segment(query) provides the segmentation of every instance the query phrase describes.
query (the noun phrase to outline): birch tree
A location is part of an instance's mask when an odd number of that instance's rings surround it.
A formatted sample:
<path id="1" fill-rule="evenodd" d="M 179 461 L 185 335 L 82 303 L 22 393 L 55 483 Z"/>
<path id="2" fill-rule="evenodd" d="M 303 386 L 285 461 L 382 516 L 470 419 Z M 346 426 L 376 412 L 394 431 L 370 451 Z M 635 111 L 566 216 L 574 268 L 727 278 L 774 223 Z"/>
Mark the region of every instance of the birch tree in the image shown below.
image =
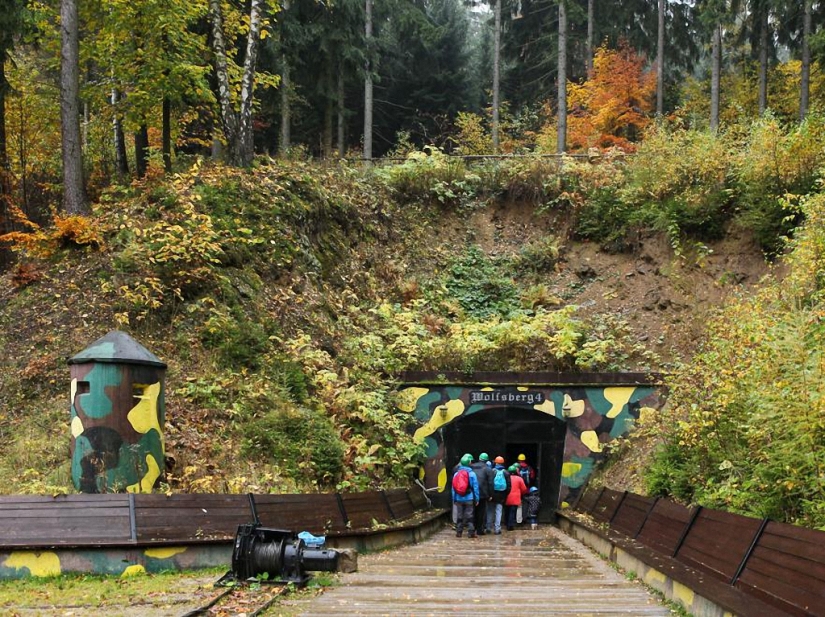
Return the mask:
<path id="1" fill-rule="evenodd" d="M 372 160 L 372 140 L 373 118 L 373 91 L 371 58 L 373 42 L 373 24 L 372 20 L 373 0 L 365 0 L 365 41 L 366 51 L 364 89 L 364 110 L 363 149 L 363 158 L 367 161 Z"/>
<path id="2" fill-rule="evenodd" d="M 657 81 L 656 104 L 656 115 L 660 117 L 663 115 L 664 103 L 664 52 L 665 30 L 665 15 L 667 3 L 666 0 L 658 0 L 657 40 Z"/>
<path id="3" fill-rule="evenodd" d="M 804 120 L 807 115 L 808 111 L 810 87 L 810 67 L 811 61 L 810 42 L 812 27 L 812 9 L 811 4 L 812 0 L 803 0 L 804 7 L 801 64 L 800 91 L 800 120 Z"/>
<path id="4" fill-rule="evenodd" d="M 256 66 L 264 19 L 263 14 L 264 0 L 251 0 L 244 60 L 241 72 L 240 88 L 237 94 L 230 81 L 229 62 L 227 52 L 227 39 L 224 29 L 224 18 L 221 0 L 209 0 L 209 12 L 212 25 L 213 45 L 221 122 L 227 144 L 229 164 L 245 168 L 252 163 L 254 152 L 252 121 L 254 94 L 256 79 Z"/>

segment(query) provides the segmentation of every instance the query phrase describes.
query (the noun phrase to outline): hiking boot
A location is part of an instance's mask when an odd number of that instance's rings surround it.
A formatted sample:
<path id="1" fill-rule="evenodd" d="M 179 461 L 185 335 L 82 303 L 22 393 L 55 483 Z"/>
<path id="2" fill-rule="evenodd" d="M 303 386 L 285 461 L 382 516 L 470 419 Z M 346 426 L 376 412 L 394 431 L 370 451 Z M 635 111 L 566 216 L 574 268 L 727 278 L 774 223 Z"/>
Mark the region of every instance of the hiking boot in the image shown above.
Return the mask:
<path id="1" fill-rule="evenodd" d="M 514 527 L 512 526 L 507 526 L 507 530 L 509 531 L 513 531 L 514 529 Z"/>
<path id="2" fill-rule="evenodd" d="M 498 530 L 493 532 L 495 536 L 496 535 L 500 535 L 501 534 L 501 530 Z"/>
<path id="3" fill-rule="evenodd" d="M 477 536 L 476 532 L 475 531 L 471 531 L 468 533 L 468 537 L 471 538 L 476 538 Z"/>
<path id="4" fill-rule="evenodd" d="M 462 537 L 462 531 L 457 531 L 456 533 L 456 537 L 458 538 Z"/>

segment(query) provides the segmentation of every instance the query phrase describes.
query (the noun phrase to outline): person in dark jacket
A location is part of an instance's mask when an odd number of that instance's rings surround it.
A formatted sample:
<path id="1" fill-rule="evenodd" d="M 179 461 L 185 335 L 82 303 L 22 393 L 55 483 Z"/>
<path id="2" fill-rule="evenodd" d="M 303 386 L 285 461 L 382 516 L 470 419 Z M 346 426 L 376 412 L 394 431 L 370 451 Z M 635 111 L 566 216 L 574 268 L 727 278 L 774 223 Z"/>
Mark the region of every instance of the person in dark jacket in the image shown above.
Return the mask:
<path id="1" fill-rule="evenodd" d="M 537 529 L 537 518 L 541 505 L 541 501 L 537 487 L 534 486 L 529 488 L 528 493 L 523 497 L 522 504 L 525 519 L 530 525 L 533 530 Z"/>
<path id="2" fill-rule="evenodd" d="M 469 489 L 466 494 L 460 494 L 452 487 L 452 498 L 453 502 L 457 507 L 458 514 L 456 526 L 456 536 L 461 538 L 464 527 L 466 527 L 470 538 L 476 537 L 476 532 L 473 519 L 474 508 L 479 504 L 479 487 L 477 478 L 475 473 L 470 466 L 473 462 L 473 458 L 471 454 L 467 453 L 462 457 L 456 474 L 465 470 L 469 473 Z"/>
<path id="3" fill-rule="evenodd" d="M 504 505 L 511 488 L 511 482 L 510 475 L 504 465 L 504 457 L 498 456 L 494 459 L 495 465 L 493 469 L 493 486 L 492 497 L 490 503 L 492 507 L 491 512 L 488 516 L 488 525 L 492 526 L 493 533 L 497 535 L 501 533 L 501 524 Z M 501 472 L 500 476 L 504 482 L 504 489 L 495 489 L 496 481 L 496 477 L 499 471 Z"/>
<path id="4" fill-rule="evenodd" d="M 494 473 L 492 469 L 486 464 L 489 457 L 486 453 L 481 453 L 478 461 L 472 463 L 471 467 L 475 473 L 477 477 L 479 488 L 479 503 L 474 512 L 474 519 L 475 527 L 479 536 L 484 535 L 487 528 L 487 505 L 492 498 Z"/>

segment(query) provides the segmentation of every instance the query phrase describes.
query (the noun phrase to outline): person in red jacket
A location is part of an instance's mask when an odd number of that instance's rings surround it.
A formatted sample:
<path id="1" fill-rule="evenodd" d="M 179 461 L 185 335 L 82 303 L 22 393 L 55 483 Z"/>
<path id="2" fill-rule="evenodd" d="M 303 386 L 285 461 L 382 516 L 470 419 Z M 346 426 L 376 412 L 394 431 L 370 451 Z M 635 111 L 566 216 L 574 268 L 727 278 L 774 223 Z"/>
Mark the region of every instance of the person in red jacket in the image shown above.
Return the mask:
<path id="1" fill-rule="evenodd" d="M 518 465 L 512 465 L 508 470 L 510 474 L 511 488 L 505 502 L 506 511 L 507 531 L 513 531 L 515 526 L 517 510 L 521 505 L 523 495 L 527 494 L 528 489 L 524 481 L 519 474 Z"/>

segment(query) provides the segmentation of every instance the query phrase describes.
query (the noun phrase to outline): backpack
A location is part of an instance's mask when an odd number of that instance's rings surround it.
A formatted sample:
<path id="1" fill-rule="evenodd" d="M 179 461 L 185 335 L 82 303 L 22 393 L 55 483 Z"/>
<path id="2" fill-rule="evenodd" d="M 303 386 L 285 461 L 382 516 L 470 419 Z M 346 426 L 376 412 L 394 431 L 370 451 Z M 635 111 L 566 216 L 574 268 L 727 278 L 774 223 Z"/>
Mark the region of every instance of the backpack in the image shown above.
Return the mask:
<path id="1" fill-rule="evenodd" d="M 494 491 L 502 491 L 506 490 L 506 482 L 505 473 L 504 469 L 496 469 L 493 485 Z"/>
<path id="2" fill-rule="evenodd" d="M 518 471 L 524 482 L 527 487 L 529 487 L 531 483 L 530 482 L 530 468 L 526 466 L 520 467 Z"/>
<path id="3" fill-rule="evenodd" d="M 470 480 L 468 471 L 465 469 L 459 469 L 454 475 L 452 481 L 452 487 L 457 495 L 466 496 L 470 489 Z"/>

